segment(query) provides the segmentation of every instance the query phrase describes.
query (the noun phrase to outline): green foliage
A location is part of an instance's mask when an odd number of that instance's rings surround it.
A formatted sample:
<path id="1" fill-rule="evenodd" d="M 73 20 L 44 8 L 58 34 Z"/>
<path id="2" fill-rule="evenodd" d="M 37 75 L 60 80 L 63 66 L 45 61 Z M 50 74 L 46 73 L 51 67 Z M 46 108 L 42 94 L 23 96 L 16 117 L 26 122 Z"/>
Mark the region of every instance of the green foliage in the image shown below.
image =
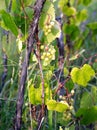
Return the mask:
<path id="1" fill-rule="evenodd" d="M 45 5 L 44 6 L 43 11 L 42 11 L 39 23 L 40 28 L 43 29 L 46 27 L 43 25 L 45 25 L 51 21 L 55 21 L 55 11 L 54 6 L 50 1 L 46 1 Z"/>
<path id="2" fill-rule="evenodd" d="M 86 6 L 90 4 L 92 1 L 93 0 L 81 0 L 82 4 Z"/>
<path id="3" fill-rule="evenodd" d="M 88 13 L 86 9 L 81 10 L 80 12 L 78 12 L 76 17 L 77 17 L 78 22 L 82 22 L 86 20 L 88 16 Z"/>
<path id="4" fill-rule="evenodd" d="M 25 91 L 24 99 L 24 103 L 22 111 L 23 112 L 22 119 L 22 126 L 21 130 L 33 129 L 33 130 L 37 129 L 40 121 L 41 121 L 41 129 L 53 130 L 66 129 L 74 130 L 76 125 L 77 119 L 79 124 L 79 129 L 83 129 L 82 124 L 84 124 L 84 129 L 87 129 L 87 125 L 91 123 L 94 125 L 97 120 L 97 81 L 96 83 L 97 77 L 96 73 L 97 71 L 96 44 L 97 38 L 97 7 L 96 9 L 97 2 L 94 0 L 77 0 L 79 1 L 71 0 L 47 0 L 42 11 L 39 21 L 38 27 L 37 40 L 35 35 L 34 43 L 27 74 L 27 80 L 26 82 L 27 88 Z M 6 54 L 8 59 L 7 66 L 7 77 L 4 82 L 5 84 L 0 95 L 0 114 L 2 117 L 0 120 L 0 130 L 8 129 L 12 129 L 16 103 L 18 86 L 20 80 L 23 60 L 26 53 L 28 39 L 28 29 L 30 25 L 33 18 L 33 6 L 36 1 L 34 0 L 12 0 L 12 6 L 10 9 L 10 0 L 7 0 L 0 2 L 0 11 L 0 72 L 0 90 L 1 88 L 3 71 L 6 71 L 4 67 L 4 60 L 3 55 Z M 65 42 L 62 48 L 60 48 L 57 42 L 56 38 L 60 38 L 61 42 Z M 59 49 L 64 49 L 65 53 L 63 57 L 61 54 L 63 52 Z M 45 102 L 43 105 L 43 93 Z M 45 112 L 45 117 L 41 118 Z M 60 37 L 60 34 L 63 34 L 63 37 Z M 43 90 L 43 83 L 44 85 L 44 93 Z M 16 37 L 12 36 L 13 33 Z M 41 64 L 41 67 L 38 65 Z M 4 31 L 7 30 L 8 32 Z"/>
<path id="5" fill-rule="evenodd" d="M 0 22 L 0 26 L 4 28 L 6 30 L 10 30 L 16 37 L 18 34 L 18 29 L 13 19 L 10 14 L 3 10 L 0 11 L 0 12 L 2 19 L 1 24 Z"/>
<path id="6" fill-rule="evenodd" d="M 42 36 L 44 40 L 42 41 L 49 43 L 50 43 L 58 37 L 60 36 L 60 27 L 59 23 L 55 20 L 55 11 L 54 6 L 51 2 L 47 1 L 45 4 L 43 11 L 43 13 L 41 15 L 39 23 L 39 27 L 43 30 L 44 34 L 43 36 Z"/>
<path id="7" fill-rule="evenodd" d="M 83 93 L 80 103 L 80 108 L 89 108 L 93 106 L 94 105 L 93 98 L 92 99 L 93 95 L 91 93 L 87 92 Z"/>
<path id="8" fill-rule="evenodd" d="M 72 16 L 76 15 L 76 9 L 73 7 L 64 6 L 63 11 L 64 14 L 68 16 Z"/>
<path id="9" fill-rule="evenodd" d="M 85 85 L 86 87 L 89 80 L 90 82 L 91 77 L 95 75 L 95 73 L 93 69 L 92 69 L 90 65 L 86 64 L 81 68 L 80 69 L 76 67 L 74 67 L 71 72 L 71 77 L 74 83 L 76 83 L 85 87 Z"/>
<path id="10" fill-rule="evenodd" d="M 95 22 L 91 23 L 87 24 L 87 25 L 90 29 L 95 30 L 97 29 L 97 22 Z"/>
<path id="11" fill-rule="evenodd" d="M 48 100 L 47 105 L 48 110 L 54 110 L 52 111 L 62 112 L 66 111 L 69 107 L 70 106 L 66 103 L 68 102 L 56 102 L 56 100 Z"/>
<path id="12" fill-rule="evenodd" d="M 81 117 L 81 123 L 85 125 L 95 122 L 97 119 L 97 106 L 94 106 L 90 108 L 80 108 L 76 114 L 77 117 Z"/>
<path id="13" fill-rule="evenodd" d="M 41 85 L 37 88 L 35 88 L 33 84 L 28 87 L 28 92 L 29 102 L 34 105 L 42 104 L 42 85 L 40 84 Z M 49 99 L 53 96 L 52 95 L 51 90 L 49 88 L 47 84 L 45 84 L 45 104 L 48 100 Z"/>

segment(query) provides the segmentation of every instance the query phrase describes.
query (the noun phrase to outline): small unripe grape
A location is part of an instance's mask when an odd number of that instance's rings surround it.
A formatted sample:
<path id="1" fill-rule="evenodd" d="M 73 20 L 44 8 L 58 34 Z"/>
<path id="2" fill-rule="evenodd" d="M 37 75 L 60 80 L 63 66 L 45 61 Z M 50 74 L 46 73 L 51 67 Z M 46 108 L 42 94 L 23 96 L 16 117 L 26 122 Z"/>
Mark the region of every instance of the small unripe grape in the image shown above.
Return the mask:
<path id="1" fill-rule="evenodd" d="M 48 57 L 51 55 L 48 51 L 47 54 Z"/>
<path id="2" fill-rule="evenodd" d="M 71 90 L 71 94 L 74 95 L 75 91 L 74 93 L 74 90 Z"/>
<path id="3" fill-rule="evenodd" d="M 73 110 L 73 106 L 70 106 L 69 109 L 72 110 Z"/>
<path id="4" fill-rule="evenodd" d="M 47 29 L 49 30 L 46 32 L 50 33 L 51 31 L 51 29 Z"/>
<path id="5" fill-rule="evenodd" d="M 46 52 L 44 52 L 43 54 L 44 58 L 46 56 Z"/>
<path id="6" fill-rule="evenodd" d="M 41 45 L 40 49 L 44 49 L 44 47 L 45 46 Z"/>
<path id="7" fill-rule="evenodd" d="M 53 55 L 52 60 L 55 60 L 55 55 Z"/>
<path id="8" fill-rule="evenodd" d="M 46 58 L 45 57 L 45 61 L 48 61 L 50 59 Z"/>
<path id="9" fill-rule="evenodd" d="M 25 106 L 28 106 L 28 103 L 26 101 Z"/>
<path id="10" fill-rule="evenodd" d="M 71 116 L 71 113 L 68 113 L 69 116 Z"/>
<path id="11" fill-rule="evenodd" d="M 50 54 L 52 50 L 50 47 L 49 50 Z"/>
<path id="12" fill-rule="evenodd" d="M 45 29 L 48 29 L 48 25 L 45 25 Z"/>
<path id="13" fill-rule="evenodd" d="M 52 27 L 52 25 L 48 25 L 48 28 L 51 29 Z"/>
<path id="14" fill-rule="evenodd" d="M 48 32 L 43 33 L 47 36 L 48 34 Z"/>
<path id="15" fill-rule="evenodd" d="M 62 95 L 61 96 L 60 94 L 59 99 L 62 99 Z"/>
<path id="16" fill-rule="evenodd" d="M 51 21 L 50 24 L 51 25 L 53 26 L 54 25 L 54 21 Z"/>
<path id="17" fill-rule="evenodd" d="M 41 59 L 44 59 L 44 56 L 42 54 Z"/>

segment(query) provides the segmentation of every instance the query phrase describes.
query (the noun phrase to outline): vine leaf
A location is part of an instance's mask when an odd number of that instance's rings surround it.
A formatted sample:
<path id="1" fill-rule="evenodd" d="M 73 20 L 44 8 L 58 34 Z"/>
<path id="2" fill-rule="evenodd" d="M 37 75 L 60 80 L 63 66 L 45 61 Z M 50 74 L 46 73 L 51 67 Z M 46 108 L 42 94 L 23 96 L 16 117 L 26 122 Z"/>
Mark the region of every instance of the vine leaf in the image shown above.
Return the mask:
<path id="1" fill-rule="evenodd" d="M 46 3 L 45 4 L 42 12 L 41 15 L 39 22 L 39 27 L 44 30 L 45 26 L 44 28 L 44 25 L 49 22 L 49 20 L 50 20 L 54 21 L 55 19 L 55 11 L 54 6 L 50 1 L 46 1 Z"/>
<path id="2" fill-rule="evenodd" d="M 92 91 L 83 93 L 80 104 L 80 108 L 90 108 L 95 105 L 97 105 L 97 87 L 96 86 L 92 86 L 91 90 Z"/>
<path id="3" fill-rule="evenodd" d="M 49 43 L 50 43 L 54 40 L 60 36 L 61 31 L 59 23 L 56 21 L 55 22 L 55 23 L 51 30 L 51 31 L 48 35 L 44 37 L 44 41 L 48 42 Z"/>
<path id="4" fill-rule="evenodd" d="M 5 11 L 3 10 L 0 11 L 0 12 L 2 19 L 1 24 L 0 22 L 0 26 L 4 28 L 4 29 L 8 31 L 9 29 L 16 37 L 18 34 L 18 29 L 11 15 Z"/>
<path id="5" fill-rule="evenodd" d="M 97 106 L 94 106 L 90 108 L 80 108 L 76 114 L 76 117 L 81 117 L 81 124 L 82 124 L 86 125 L 91 123 L 97 121 Z"/>
<path id="6" fill-rule="evenodd" d="M 90 28 L 90 29 L 95 30 L 97 29 L 97 22 L 93 22 L 86 25 Z"/>
<path id="7" fill-rule="evenodd" d="M 73 68 L 70 75 L 71 75 L 71 77 L 74 83 L 76 83 L 85 87 L 85 85 L 86 87 L 89 80 L 90 82 L 91 77 L 95 75 L 95 73 L 91 66 L 87 64 L 83 64 L 85 65 L 80 69 L 76 67 Z"/>
<path id="8" fill-rule="evenodd" d="M 84 9 L 78 12 L 76 17 L 77 17 L 78 22 L 80 23 L 86 20 L 88 16 L 88 13 L 86 9 Z"/>
<path id="9" fill-rule="evenodd" d="M 52 111 L 62 112 L 66 111 L 69 107 L 69 105 L 65 102 L 57 102 L 54 100 L 50 100 L 47 102 L 47 106 L 48 110 L 54 110 Z"/>
<path id="10" fill-rule="evenodd" d="M 86 6 L 87 6 L 93 1 L 91 0 L 81 0 L 82 4 Z"/>
<path id="11" fill-rule="evenodd" d="M 55 11 L 54 6 L 50 1 L 46 1 L 45 6 L 44 4 L 44 8 L 41 15 L 39 23 L 39 27 L 43 30 L 44 33 L 45 31 L 45 27 L 47 24 L 51 24 L 49 23 L 53 21 L 54 23 L 53 28 L 52 26 L 51 31 L 52 32 L 48 33 L 48 35 L 46 35 L 43 33 L 42 37 L 43 35 L 43 41 L 49 43 L 50 43 L 61 35 L 60 34 L 61 31 L 59 23 L 55 20 Z"/>
<path id="12" fill-rule="evenodd" d="M 40 83 L 40 87 L 36 88 L 35 88 L 33 84 L 29 87 L 28 91 L 29 95 L 27 96 L 29 96 L 29 100 L 31 104 L 35 105 L 42 104 L 42 86 Z M 51 90 L 49 88 L 47 84 L 45 84 L 45 102 L 46 104 L 47 100 L 51 98 L 52 96 Z"/>
<path id="13" fill-rule="evenodd" d="M 85 92 L 82 96 L 80 104 L 80 108 L 91 108 L 94 104 L 92 97 L 93 95 L 92 96 L 89 92 Z"/>

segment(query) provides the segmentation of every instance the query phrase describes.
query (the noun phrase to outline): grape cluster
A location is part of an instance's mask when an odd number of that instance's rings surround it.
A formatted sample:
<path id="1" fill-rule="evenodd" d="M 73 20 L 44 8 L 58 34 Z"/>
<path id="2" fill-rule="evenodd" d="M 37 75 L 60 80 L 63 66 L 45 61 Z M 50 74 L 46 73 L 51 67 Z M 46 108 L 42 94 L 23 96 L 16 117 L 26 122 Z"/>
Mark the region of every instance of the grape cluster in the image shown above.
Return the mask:
<path id="1" fill-rule="evenodd" d="M 41 61 L 42 59 L 43 66 L 48 66 L 46 65 L 50 64 L 51 61 L 55 59 L 55 54 L 56 50 L 55 50 L 54 46 L 50 45 L 45 45 L 47 46 L 43 45 L 39 48 L 41 48 Z"/>
<path id="2" fill-rule="evenodd" d="M 52 21 L 50 22 L 45 24 L 44 29 L 44 34 L 47 35 L 48 35 L 49 32 L 50 34 L 51 30 L 51 29 L 54 25 L 54 21 Z"/>
<path id="3" fill-rule="evenodd" d="M 68 103 L 69 107 L 69 109 L 68 109 L 64 112 L 63 117 L 65 121 L 71 120 L 73 114 L 74 115 L 75 114 L 74 109 L 74 99 L 71 97 L 69 97 L 69 98 L 64 96 L 60 96 L 59 98 L 60 100 Z M 75 90 L 71 90 L 71 93 L 70 91 L 71 96 L 73 96 L 75 92 L 73 91 Z"/>

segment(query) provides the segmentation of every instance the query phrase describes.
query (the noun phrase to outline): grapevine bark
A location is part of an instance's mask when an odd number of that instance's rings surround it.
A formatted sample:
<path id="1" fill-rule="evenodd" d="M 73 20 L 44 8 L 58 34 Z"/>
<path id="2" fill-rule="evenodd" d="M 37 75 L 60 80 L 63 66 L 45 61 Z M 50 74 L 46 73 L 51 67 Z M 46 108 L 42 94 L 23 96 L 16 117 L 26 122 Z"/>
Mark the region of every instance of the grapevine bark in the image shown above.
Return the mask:
<path id="1" fill-rule="evenodd" d="M 21 128 L 21 122 L 22 112 L 22 108 L 24 100 L 24 95 L 25 85 L 27 77 L 27 70 L 29 63 L 30 56 L 32 51 L 33 45 L 35 39 L 35 35 L 37 28 L 40 15 L 44 4 L 46 0 L 38 0 L 35 2 L 34 9 L 34 16 L 31 24 L 29 30 L 29 35 L 27 41 L 27 46 L 26 53 L 22 67 L 21 77 L 19 87 L 18 94 L 17 103 L 16 110 L 15 125 L 15 130 L 20 130 Z"/>

